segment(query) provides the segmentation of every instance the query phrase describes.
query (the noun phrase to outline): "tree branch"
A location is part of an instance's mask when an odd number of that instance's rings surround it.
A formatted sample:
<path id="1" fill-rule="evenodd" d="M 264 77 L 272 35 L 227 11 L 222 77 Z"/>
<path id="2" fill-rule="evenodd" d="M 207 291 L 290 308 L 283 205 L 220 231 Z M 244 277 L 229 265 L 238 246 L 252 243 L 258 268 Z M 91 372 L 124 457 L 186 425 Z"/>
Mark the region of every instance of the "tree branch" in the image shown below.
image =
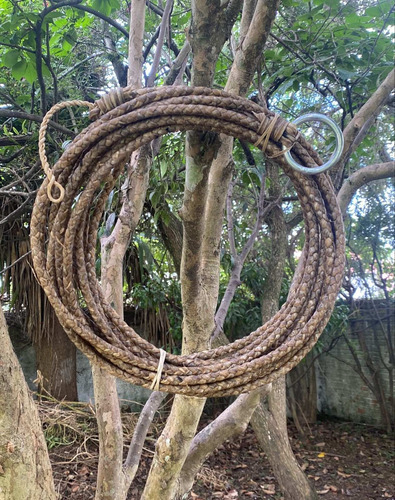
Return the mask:
<path id="1" fill-rule="evenodd" d="M 240 278 L 242 269 L 247 258 L 254 244 L 265 217 L 271 210 L 279 204 L 282 198 L 285 187 L 279 191 L 276 198 L 264 207 L 265 195 L 265 185 L 266 177 L 262 175 L 261 185 L 258 203 L 258 211 L 254 227 L 240 254 L 237 254 L 234 241 L 233 224 L 233 220 L 231 220 L 231 225 L 229 225 L 229 207 L 231 207 L 231 195 L 228 190 L 227 206 L 228 230 L 230 242 L 232 237 L 234 246 L 233 250 L 231 244 L 231 253 L 233 260 L 233 265 L 230 278 L 224 295 L 215 316 L 215 328 L 211 336 L 211 342 L 222 332 L 224 321 L 235 293 L 238 287 L 241 283 Z"/>
<path id="2" fill-rule="evenodd" d="M 381 163 L 370 165 L 362 168 L 350 175 L 344 182 L 337 196 L 338 202 L 343 215 L 344 216 L 347 210 L 347 208 L 352 198 L 358 189 L 368 183 L 376 180 L 391 177 L 395 177 L 395 161 L 390 161 L 392 162 Z"/>
<path id="3" fill-rule="evenodd" d="M 226 202 L 226 208 L 228 236 L 229 243 L 231 256 L 234 261 L 237 259 L 237 253 L 235 243 L 234 230 L 234 226 L 232 206 L 233 190 L 234 186 L 234 182 L 231 181 L 229 184 Z"/>
<path id="4" fill-rule="evenodd" d="M 119 86 L 124 87 L 127 85 L 127 80 L 128 68 L 123 62 L 122 58 L 116 49 L 115 43 L 111 35 L 108 25 L 102 20 L 104 31 L 104 42 L 106 47 L 109 51 L 107 57 L 113 66 L 114 72 L 118 81 Z"/>
<path id="5" fill-rule="evenodd" d="M 142 84 L 141 78 L 142 74 L 142 55 L 144 35 L 145 17 L 145 4 L 144 0 L 135 0 L 131 3 L 130 20 L 130 27 L 133 27 L 129 39 L 129 54 L 128 59 L 129 63 L 128 84 L 136 88 L 141 88 Z"/>
<path id="6" fill-rule="evenodd" d="M 176 80 L 184 72 L 182 71 L 186 63 L 191 50 L 191 47 L 189 41 L 185 41 L 184 45 L 175 59 L 165 80 L 165 85 L 172 85 Z"/>
<path id="7" fill-rule="evenodd" d="M 1 147 L 8 146 L 15 146 L 20 144 L 24 144 L 30 140 L 32 136 L 31 134 L 27 134 L 25 135 L 21 135 L 4 137 L 0 137 L 0 145 Z"/>
<path id="8" fill-rule="evenodd" d="M 344 135 L 345 143 L 343 156 L 350 156 L 353 143 L 360 132 L 363 126 L 370 117 L 378 111 L 385 103 L 394 88 L 395 70 L 392 70 L 373 94 L 368 100 L 360 109 L 344 130 Z"/>
<path id="9" fill-rule="evenodd" d="M 84 5 L 74 5 L 77 9 L 90 13 L 95 16 L 103 20 L 115 28 L 120 32 L 128 39 L 129 37 L 129 32 L 118 23 L 111 18 L 92 8 Z"/>
<path id="10" fill-rule="evenodd" d="M 149 41 L 145 46 L 143 54 L 143 60 L 146 61 L 151 49 L 155 43 L 158 38 L 160 32 L 161 24 L 156 28 L 156 30 Z"/>
<path id="11" fill-rule="evenodd" d="M 260 398 L 265 396 L 271 389 L 271 383 L 247 394 L 241 395 L 212 422 L 208 425 L 194 437 L 179 479 L 177 498 L 183 498 L 193 485 L 194 478 L 208 456 L 220 445 L 226 440 L 243 433 L 246 429 L 251 417 L 260 401 Z"/>
<path id="12" fill-rule="evenodd" d="M 251 17 L 251 13 L 243 11 L 244 16 L 252 19 L 248 29 L 244 27 L 245 37 L 241 40 L 232 65 L 226 88 L 227 91 L 233 92 L 242 95 L 246 93 L 257 67 L 257 63 L 262 53 L 271 29 L 278 8 L 279 0 L 258 0 L 256 6 L 253 16 Z"/>
<path id="13" fill-rule="evenodd" d="M 371 124 L 372 124 L 375 118 L 387 101 L 389 96 L 394 88 L 395 70 L 392 70 L 378 88 L 360 109 L 349 123 L 343 132 L 345 145 L 341 159 L 336 166 L 332 169 L 331 176 L 337 189 L 340 189 L 343 175 L 344 168 L 351 155 L 367 134 Z"/>
<path id="14" fill-rule="evenodd" d="M 147 83 L 147 87 L 151 87 L 154 85 L 156 74 L 158 70 L 160 60 L 162 52 L 163 43 L 164 43 L 165 36 L 169 21 L 171 12 L 173 7 L 173 0 L 167 0 L 165 8 L 162 17 L 157 43 L 157 51 L 156 49 L 150 72 L 148 76 Z"/>
<path id="15" fill-rule="evenodd" d="M 84 59 L 80 61 L 79 61 L 71 67 L 59 74 L 58 79 L 59 80 L 63 79 L 65 77 L 71 73 L 76 69 L 88 61 L 94 58 L 102 55 L 106 53 L 104 51 L 100 51 L 92 54 L 88 56 Z"/>
<path id="16" fill-rule="evenodd" d="M 146 4 L 149 8 L 153 12 L 162 17 L 163 13 L 163 9 L 160 7 L 151 2 L 152 1 L 147 0 L 146 3 Z"/>
<path id="17" fill-rule="evenodd" d="M 246 36 L 248 32 L 250 26 L 256 9 L 257 0 L 244 0 L 243 5 L 242 14 L 240 24 L 240 34 L 239 43 L 241 44 Z"/>
<path id="18" fill-rule="evenodd" d="M 145 439 L 148 431 L 156 412 L 166 396 L 166 393 L 158 392 L 156 391 L 151 394 L 140 414 L 139 418 L 133 433 L 133 437 L 130 444 L 127 457 L 124 464 L 124 472 L 128 477 L 128 481 L 131 482 L 135 476 L 139 463 Z"/>
<path id="19" fill-rule="evenodd" d="M 0 164 L 4 165 L 9 163 L 22 154 L 26 147 L 26 145 L 25 145 L 17 151 L 12 154 L 8 156 L 1 156 L 0 154 Z"/>
<path id="20" fill-rule="evenodd" d="M 0 226 L 11 222 L 14 220 L 18 219 L 20 215 L 24 212 L 26 206 L 30 204 L 35 194 L 35 192 L 33 193 L 29 193 L 30 196 L 25 199 L 22 204 L 18 206 L 18 208 L 13 211 L 0 221 Z"/>
<path id="21" fill-rule="evenodd" d="M 43 118 L 38 115 L 35 115 L 28 113 L 17 111 L 9 110 L 4 108 L 0 108 L 0 117 L 14 118 L 33 121 L 39 123 L 43 122 Z M 69 136 L 74 137 L 75 133 L 71 130 L 53 121 L 50 121 L 49 124 L 51 127 Z"/>

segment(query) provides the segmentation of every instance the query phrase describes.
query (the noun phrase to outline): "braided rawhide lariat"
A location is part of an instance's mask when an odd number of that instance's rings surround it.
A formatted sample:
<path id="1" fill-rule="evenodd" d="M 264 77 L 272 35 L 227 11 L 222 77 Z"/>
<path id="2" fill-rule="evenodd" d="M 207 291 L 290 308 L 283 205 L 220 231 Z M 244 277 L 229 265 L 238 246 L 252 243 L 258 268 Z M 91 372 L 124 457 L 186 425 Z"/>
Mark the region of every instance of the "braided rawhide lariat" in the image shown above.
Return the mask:
<path id="1" fill-rule="evenodd" d="M 47 191 L 49 180 L 45 180 L 37 195 L 31 222 L 31 241 L 34 267 L 38 278 L 70 339 L 93 361 L 117 377 L 138 385 L 193 396 L 225 396 L 247 392 L 286 373 L 300 361 L 314 345 L 330 317 L 342 281 L 344 264 L 344 237 L 342 219 L 331 182 L 326 174 L 306 176 L 292 170 L 280 155 L 281 150 L 292 148 L 293 154 L 302 164 L 311 167 L 323 163 L 295 127 L 254 103 L 219 90 L 181 86 L 134 90 L 126 88 L 98 101 L 91 111 L 94 122 L 76 137 L 54 167 L 53 174 L 59 184 L 64 187 L 64 197 L 60 203 L 51 203 Z M 188 355 L 165 354 L 142 338 L 122 320 L 104 299 L 95 271 L 95 252 L 98 228 L 107 198 L 133 151 L 156 138 L 170 132 L 187 130 L 211 131 L 226 134 L 265 148 L 265 154 L 276 159 L 293 183 L 298 195 L 305 222 L 305 245 L 287 301 L 276 315 L 250 335 L 225 346 Z"/>

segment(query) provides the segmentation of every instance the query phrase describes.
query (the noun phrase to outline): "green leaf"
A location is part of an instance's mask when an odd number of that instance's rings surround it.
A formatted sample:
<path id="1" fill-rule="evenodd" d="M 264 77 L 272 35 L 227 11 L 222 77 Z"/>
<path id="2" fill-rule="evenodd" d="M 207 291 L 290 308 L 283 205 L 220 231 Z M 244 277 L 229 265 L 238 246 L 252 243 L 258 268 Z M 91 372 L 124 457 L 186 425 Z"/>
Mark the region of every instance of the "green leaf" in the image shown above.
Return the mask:
<path id="1" fill-rule="evenodd" d="M 380 17 L 380 19 L 383 15 L 381 8 L 377 6 L 371 6 L 373 7 L 368 7 L 365 11 L 365 15 L 366 15 L 372 18 L 375 17 Z"/>
<path id="2" fill-rule="evenodd" d="M 62 44 L 62 48 L 63 50 L 61 54 L 61 55 L 65 55 L 65 54 L 69 53 L 73 46 L 73 45 L 69 43 L 66 39 L 64 39 Z"/>
<path id="3" fill-rule="evenodd" d="M 108 4 L 109 4 L 112 10 L 113 11 L 118 10 L 120 8 L 120 4 L 119 0 L 108 0 Z"/>
<path id="4" fill-rule="evenodd" d="M 12 68 L 17 62 L 21 54 L 19 50 L 15 49 L 13 49 L 9 51 L 3 56 L 2 61 L 3 65 L 9 68 Z"/>
<path id="5" fill-rule="evenodd" d="M 42 70 L 43 76 L 47 77 L 51 77 L 51 75 L 50 71 L 47 66 L 48 65 L 44 64 L 42 66 Z"/>
<path id="6" fill-rule="evenodd" d="M 337 9 L 339 6 L 340 0 L 325 0 L 325 4 L 327 5 L 333 9 Z"/>
<path id="7" fill-rule="evenodd" d="M 64 40 L 65 40 L 71 45 L 72 45 L 76 42 L 77 38 L 77 34 L 76 34 L 75 30 L 72 30 L 67 33 L 64 34 Z"/>
<path id="8" fill-rule="evenodd" d="M 153 207 L 156 208 L 158 204 L 159 200 L 161 196 L 161 195 L 160 191 L 156 190 L 150 193 L 149 198 L 151 202 Z"/>
<path id="9" fill-rule="evenodd" d="M 283 76 L 288 76 L 286 77 L 293 75 L 294 71 L 294 68 L 290 66 L 283 68 L 282 73 Z"/>
<path id="10" fill-rule="evenodd" d="M 30 13 L 24 14 L 28 20 L 35 24 L 40 17 L 39 14 L 38 14 L 31 12 Z"/>
<path id="11" fill-rule="evenodd" d="M 93 9 L 94 9 L 103 14 L 108 15 L 111 13 L 111 7 L 109 3 L 105 0 L 94 0 L 92 5 Z"/>
<path id="12" fill-rule="evenodd" d="M 27 68 L 27 64 L 26 60 L 23 59 L 23 60 L 16 63 L 12 68 L 12 74 L 14 78 L 18 80 L 24 77 L 25 77 L 26 70 Z"/>
<path id="13" fill-rule="evenodd" d="M 357 76 L 359 74 L 342 68 L 338 68 L 338 73 L 340 77 L 344 80 L 351 79 Z"/>
<path id="14" fill-rule="evenodd" d="M 161 177 L 164 177 L 167 171 L 168 167 L 168 165 L 166 161 L 162 161 L 160 164 L 160 169 Z"/>
<path id="15" fill-rule="evenodd" d="M 32 84 L 36 81 L 37 77 L 37 74 L 35 64 L 28 62 L 27 65 L 24 76 L 29 83 Z"/>
<path id="16" fill-rule="evenodd" d="M 352 27 L 357 27 L 361 25 L 361 17 L 356 14 L 357 13 L 352 13 L 345 18 L 345 22 L 347 26 Z"/>
<path id="17" fill-rule="evenodd" d="M 163 223 L 164 221 L 165 226 L 168 226 L 170 222 L 170 216 L 169 212 L 165 211 L 161 211 L 161 216 Z"/>

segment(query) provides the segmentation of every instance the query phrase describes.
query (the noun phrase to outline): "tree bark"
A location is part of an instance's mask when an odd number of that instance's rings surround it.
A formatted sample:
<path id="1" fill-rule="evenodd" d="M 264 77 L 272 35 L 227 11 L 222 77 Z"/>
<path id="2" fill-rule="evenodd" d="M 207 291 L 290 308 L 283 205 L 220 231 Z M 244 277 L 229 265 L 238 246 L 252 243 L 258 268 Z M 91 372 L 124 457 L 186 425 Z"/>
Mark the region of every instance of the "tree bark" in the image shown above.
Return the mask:
<path id="1" fill-rule="evenodd" d="M 176 496 L 177 499 L 183 499 L 191 489 L 193 485 L 195 477 L 206 459 L 213 451 L 225 441 L 243 433 L 246 429 L 253 413 L 263 395 L 268 393 L 271 389 L 271 383 L 247 394 L 244 394 L 239 397 L 217 418 L 196 435 L 193 440 L 181 474 L 178 481 L 178 490 Z"/>
<path id="2" fill-rule="evenodd" d="M 267 407 L 262 403 L 258 407 L 253 416 L 251 422 L 256 435 L 270 462 L 277 480 L 284 494 L 285 500 L 317 500 L 318 497 L 297 462 L 290 445 L 287 429 L 285 407 L 286 407 L 285 396 L 285 378 L 282 376 L 273 383 L 273 387 L 268 399 Z"/>
<path id="3" fill-rule="evenodd" d="M 55 500 L 56 496 L 48 453 L 37 409 L 31 397 L 21 369 L 11 344 L 3 312 L 0 307 L 0 344 L 2 348 L 2 353 L 0 365 L 0 498 L 7 500 Z"/>
<path id="4" fill-rule="evenodd" d="M 51 321 L 53 328 L 51 332 L 47 332 L 40 338 L 38 342 L 34 342 L 37 362 L 37 368 L 40 373 L 39 379 L 41 380 L 39 390 L 43 390 L 58 400 L 78 401 L 76 374 L 76 346 L 71 342 L 60 324 L 49 303 L 47 303 L 51 311 L 46 311 L 46 313 L 52 316 Z"/>

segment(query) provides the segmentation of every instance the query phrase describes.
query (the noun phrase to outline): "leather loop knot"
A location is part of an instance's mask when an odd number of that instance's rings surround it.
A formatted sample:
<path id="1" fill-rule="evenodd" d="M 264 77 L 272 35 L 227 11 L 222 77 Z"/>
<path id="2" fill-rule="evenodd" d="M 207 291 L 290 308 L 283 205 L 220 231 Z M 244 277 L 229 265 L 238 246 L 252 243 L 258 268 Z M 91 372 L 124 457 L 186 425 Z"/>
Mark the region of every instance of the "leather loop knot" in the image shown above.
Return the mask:
<path id="1" fill-rule="evenodd" d="M 265 152 L 270 140 L 277 142 L 288 142 L 289 144 L 287 147 L 268 157 L 272 159 L 283 155 L 293 147 L 295 143 L 299 140 L 300 134 L 294 126 L 292 132 L 297 132 L 292 141 L 289 137 L 284 137 L 284 133 L 291 124 L 279 115 L 275 113 L 268 115 L 262 113 L 255 115 L 261 122 L 257 131 L 260 136 L 253 146 L 259 147 L 263 153 Z"/>
<path id="2" fill-rule="evenodd" d="M 103 95 L 101 99 L 94 102 L 95 106 L 91 111 L 89 116 L 92 121 L 97 120 L 96 119 L 122 104 L 128 101 L 128 97 L 124 93 L 124 89 L 118 87 L 110 90 L 107 94 Z"/>

